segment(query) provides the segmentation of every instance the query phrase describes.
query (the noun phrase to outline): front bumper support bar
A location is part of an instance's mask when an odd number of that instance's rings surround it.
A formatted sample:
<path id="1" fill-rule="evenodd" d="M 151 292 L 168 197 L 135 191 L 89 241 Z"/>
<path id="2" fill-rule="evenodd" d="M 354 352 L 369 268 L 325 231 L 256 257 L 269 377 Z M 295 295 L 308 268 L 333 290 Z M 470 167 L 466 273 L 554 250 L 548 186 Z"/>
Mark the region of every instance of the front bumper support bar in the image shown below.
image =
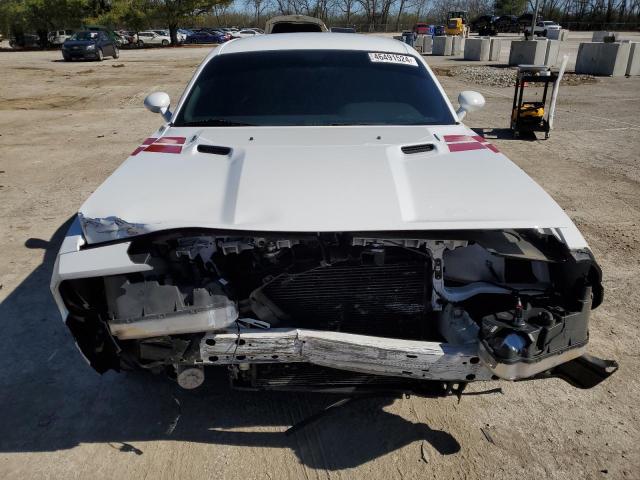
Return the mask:
<path id="1" fill-rule="evenodd" d="M 491 379 L 492 373 L 481 363 L 477 353 L 477 345 L 454 345 L 432 342 L 376 337 L 338 332 L 288 328 L 268 329 L 241 329 L 234 333 L 209 333 L 204 336 L 200 345 L 201 357 L 204 365 L 272 363 L 285 363 L 306 362 L 321 366 L 368 374 L 428 380 L 460 382 Z"/>

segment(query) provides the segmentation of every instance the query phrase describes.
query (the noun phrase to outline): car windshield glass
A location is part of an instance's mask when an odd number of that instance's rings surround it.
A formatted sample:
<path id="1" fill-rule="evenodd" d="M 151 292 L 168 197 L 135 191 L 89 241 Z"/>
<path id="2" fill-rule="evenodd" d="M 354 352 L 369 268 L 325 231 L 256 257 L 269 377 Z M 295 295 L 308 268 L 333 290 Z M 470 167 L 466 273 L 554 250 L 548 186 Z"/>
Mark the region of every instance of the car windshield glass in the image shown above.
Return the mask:
<path id="1" fill-rule="evenodd" d="M 375 53 L 365 51 L 295 50 L 225 54 L 214 57 L 205 67 L 195 82 L 176 118 L 175 126 L 300 125 L 419 125 L 454 124 L 455 120 L 442 94 L 422 63 L 413 56 Z"/>
<path id="2" fill-rule="evenodd" d="M 78 40 L 82 41 L 87 40 L 93 40 L 97 39 L 99 33 L 95 32 L 76 32 L 71 38 L 71 40 Z"/>

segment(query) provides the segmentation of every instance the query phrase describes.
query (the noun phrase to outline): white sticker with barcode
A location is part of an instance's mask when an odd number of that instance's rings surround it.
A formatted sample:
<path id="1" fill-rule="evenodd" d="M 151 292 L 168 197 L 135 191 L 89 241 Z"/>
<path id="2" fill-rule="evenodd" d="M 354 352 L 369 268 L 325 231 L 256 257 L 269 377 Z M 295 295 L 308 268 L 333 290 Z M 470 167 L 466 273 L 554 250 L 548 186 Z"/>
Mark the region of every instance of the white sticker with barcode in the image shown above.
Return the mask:
<path id="1" fill-rule="evenodd" d="M 417 61 L 414 56 L 389 53 L 373 52 L 368 53 L 371 62 L 386 63 L 399 64 L 404 65 L 408 65 L 418 67 Z"/>

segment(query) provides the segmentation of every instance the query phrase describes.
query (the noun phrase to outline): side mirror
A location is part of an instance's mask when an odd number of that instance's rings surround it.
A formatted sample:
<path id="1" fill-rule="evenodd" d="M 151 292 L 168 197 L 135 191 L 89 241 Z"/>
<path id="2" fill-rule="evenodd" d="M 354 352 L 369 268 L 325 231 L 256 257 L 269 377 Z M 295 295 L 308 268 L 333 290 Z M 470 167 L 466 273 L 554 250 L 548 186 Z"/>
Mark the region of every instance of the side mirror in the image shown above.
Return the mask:
<path id="1" fill-rule="evenodd" d="M 160 113 L 166 121 L 169 121 L 172 115 L 169 109 L 171 103 L 170 98 L 168 94 L 164 92 L 155 92 L 150 94 L 145 98 L 144 103 L 145 107 L 150 111 L 154 113 Z"/>
<path id="2" fill-rule="evenodd" d="M 460 106 L 456 112 L 459 120 L 462 120 L 466 114 L 481 109 L 485 104 L 485 99 L 482 94 L 474 91 L 462 91 L 458 97 L 458 101 Z"/>

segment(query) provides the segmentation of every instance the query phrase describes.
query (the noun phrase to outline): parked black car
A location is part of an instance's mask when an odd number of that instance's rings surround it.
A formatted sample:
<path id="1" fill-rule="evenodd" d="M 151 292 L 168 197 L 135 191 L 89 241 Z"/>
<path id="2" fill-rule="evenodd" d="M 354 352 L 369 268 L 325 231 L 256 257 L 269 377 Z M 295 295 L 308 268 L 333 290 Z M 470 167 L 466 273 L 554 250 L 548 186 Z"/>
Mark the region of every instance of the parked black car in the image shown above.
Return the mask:
<path id="1" fill-rule="evenodd" d="M 186 43 L 193 44 L 215 44 L 224 43 L 226 40 L 223 34 L 214 34 L 203 30 L 198 32 L 194 32 L 192 35 L 188 35 L 187 38 Z"/>
<path id="2" fill-rule="evenodd" d="M 477 31 L 480 36 L 495 36 L 498 32 L 494 20 L 498 18 L 490 15 L 482 15 L 473 20 L 470 25 L 471 27 L 471 31 Z"/>
<path id="3" fill-rule="evenodd" d="M 522 30 L 518 22 L 518 17 L 514 15 L 502 15 L 494 22 L 499 32 L 504 33 L 518 33 Z"/>
<path id="4" fill-rule="evenodd" d="M 11 48 L 37 48 L 41 47 L 40 42 L 39 36 L 34 34 L 24 34 L 17 36 L 10 38 L 9 43 Z"/>
<path id="5" fill-rule="evenodd" d="M 65 61 L 70 61 L 74 59 L 89 59 L 101 61 L 107 56 L 111 56 L 115 59 L 119 57 L 119 50 L 114 40 L 104 31 L 82 31 L 74 34 L 72 37 L 65 41 L 62 47 L 62 54 Z"/>

